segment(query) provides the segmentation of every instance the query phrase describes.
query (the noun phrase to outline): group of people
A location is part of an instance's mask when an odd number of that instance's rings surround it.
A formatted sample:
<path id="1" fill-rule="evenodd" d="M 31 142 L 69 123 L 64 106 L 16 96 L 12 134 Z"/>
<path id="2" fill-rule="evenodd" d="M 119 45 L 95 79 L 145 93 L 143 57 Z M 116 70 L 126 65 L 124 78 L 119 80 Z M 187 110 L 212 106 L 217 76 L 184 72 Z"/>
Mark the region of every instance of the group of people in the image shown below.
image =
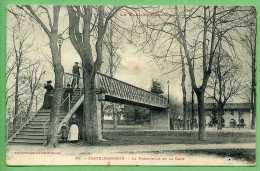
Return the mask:
<path id="1" fill-rule="evenodd" d="M 62 142 L 66 143 L 67 142 L 75 143 L 76 142 L 79 140 L 79 132 L 78 121 L 75 114 L 73 114 L 69 124 L 70 125 L 68 130 L 68 128 L 66 124 L 63 124 L 62 128 L 61 126 L 61 134 Z"/>
<path id="2" fill-rule="evenodd" d="M 48 82 L 44 84 L 44 88 L 46 89 L 46 94 L 45 92 L 44 100 L 43 104 L 42 109 L 49 109 L 51 108 L 52 100 L 52 95 L 53 89 L 54 89 L 52 85 L 52 81 L 50 80 L 48 81 L 46 81 Z M 75 62 L 74 67 L 73 65 L 72 72 L 73 78 L 71 84 L 68 83 L 67 85 L 67 89 L 68 87 L 73 89 L 74 88 L 79 88 L 80 72 L 80 67 L 78 62 Z"/>
<path id="3" fill-rule="evenodd" d="M 77 142 L 79 139 L 79 132 L 78 123 L 76 117 L 76 116 L 77 115 L 73 114 L 71 120 L 69 124 L 69 128 L 68 126 L 64 124 L 62 127 L 61 134 L 62 132 L 62 138 L 63 142 Z M 41 109 L 51 109 L 52 103 L 53 92 L 54 88 L 52 85 L 52 81 L 50 80 L 44 84 L 44 87 L 46 90 L 44 97 L 44 99 L 43 104 Z M 67 87 L 74 89 L 72 88 L 79 88 L 80 72 L 80 67 L 78 62 L 75 62 L 74 67 L 73 65 L 72 72 L 73 78 L 71 83 L 70 85 L 68 82 Z"/>

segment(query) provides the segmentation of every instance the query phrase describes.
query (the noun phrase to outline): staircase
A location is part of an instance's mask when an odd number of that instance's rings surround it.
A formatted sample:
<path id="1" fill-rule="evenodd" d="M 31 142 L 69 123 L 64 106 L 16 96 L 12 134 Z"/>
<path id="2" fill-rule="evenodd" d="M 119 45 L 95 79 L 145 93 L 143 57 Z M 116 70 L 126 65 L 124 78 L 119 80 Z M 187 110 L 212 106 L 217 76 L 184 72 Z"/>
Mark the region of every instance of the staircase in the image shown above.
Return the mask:
<path id="1" fill-rule="evenodd" d="M 82 94 L 82 89 L 74 89 L 73 93 L 71 97 L 71 104 L 69 105 L 74 106 L 75 105 L 81 96 Z"/>
<path id="2" fill-rule="evenodd" d="M 8 140 L 8 143 L 13 144 L 46 144 L 47 138 L 48 129 L 50 117 L 50 110 L 42 110 L 38 112 L 33 116 L 18 130 L 17 130 L 15 134 L 11 136 Z M 72 96 L 71 94 L 70 106 L 74 106 L 80 98 L 81 96 L 81 90 L 79 89 L 74 89 Z M 67 112 L 61 112 L 59 116 L 59 120 L 62 121 L 65 117 L 67 114 Z"/>

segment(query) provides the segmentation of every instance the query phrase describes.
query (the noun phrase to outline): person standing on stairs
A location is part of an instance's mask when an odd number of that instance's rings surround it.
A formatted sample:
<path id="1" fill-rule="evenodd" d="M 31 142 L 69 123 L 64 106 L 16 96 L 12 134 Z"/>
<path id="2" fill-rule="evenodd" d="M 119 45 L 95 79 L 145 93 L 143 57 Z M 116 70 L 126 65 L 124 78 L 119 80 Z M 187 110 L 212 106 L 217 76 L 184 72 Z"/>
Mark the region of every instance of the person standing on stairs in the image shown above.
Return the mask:
<path id="1" fill-rule="evenodd" d="M 76 62 L 75 63 L 72 70 L 73 77 L 72 84 L 71 83 L 72 88 L 79 88 L 79 84 L 80 74 L 80 68 L 78 64 L 80 63 Z"/>
<path id="2" fill-rule="evenodd" d="M 44 100 L 43 104 L 42 109 L 49 109 L 51 108 L 52 100 L 52 93 L 53 87 L 51 83 L 53 82 L 50 80 L 46 82 L 48 83 L 46 84 L 44 84 L 44 88 L 46 89 L 46 94 L 45 92 Z"/>

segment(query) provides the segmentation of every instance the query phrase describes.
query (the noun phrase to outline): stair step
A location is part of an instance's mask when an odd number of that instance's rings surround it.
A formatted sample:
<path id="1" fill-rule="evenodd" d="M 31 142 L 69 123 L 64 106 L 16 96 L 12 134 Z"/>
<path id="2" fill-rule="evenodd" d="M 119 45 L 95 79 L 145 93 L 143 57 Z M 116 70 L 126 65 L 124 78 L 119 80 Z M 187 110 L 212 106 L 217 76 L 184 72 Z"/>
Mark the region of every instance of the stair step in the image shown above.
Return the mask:
<path id="1" fill-rule="evenodd" d="M 34 124 L 39 123 L 44 123 L 48 120 L 32 120 L 28 122 Z"/>
<path id="2" fill-rule="evenodd" d="M 47 129 L 49 127 L 45 126 L 47 127 L 39 126 L 37 126 L 27 125 L 26 128 L 37 129 L 45 129 L 43 128 Z"/>
<path id="3" fill-rule="evenodd" d="M 45 120 L 50 118 L 50 116 L 36 116 L 36 117 L 31 120 Z M 57 117 L 65 117 L 67 115 L 65 114 L 64 115 L 60 115 Z"/>
<path id="4" fill-rule="evenodd" d="M 20 139 L 35 140 L 46 140 L 47 136 L 45 135 L 36 136 L 24 135 L 16 135 L 18 136 L 13 138 L 15 139 L 13 140 Z"/>
<path id="5" fill-rule="evenodd" d="M 39 129 L 27 128 L 27 127 L 22 130 L 20 131 L 25 132 L 30 132 L 39 133 L 43 133 L 44 131 L 44 129 Z M 48 129 L 49 128 L 45 129 L 47 132 Z"/>
<path id="6" fill-rule="evenodd" d="M 47 139 L 47 135 L 49 128 L 48 129 L 49 123 L 48 122 L 50 119 L 50 110 L 42 110 L 34 114 L 32 119 L 23 127 L 21 131 L 17 133 L 15 137 L 10 141 L 10 143 L 25 144 L 43 144 L 45 143 Z M 72 105 L 76 103 L 79 99 L 81 95 L 81 91 L 80 89 L 73 92 L 75 93 L 72 98 Z M 63 110 L 62 110 L 58 117 L 60 121 L 63 120 L 66 116 L 67 114 L 68 113 Z M 61 135 L 59 135 L 58 139 L 60 140 Z"/>
<path id="7" fill-rule="evenodd" d="M 11 143 L 18 143 L 21 144 L 19 143 L 26 144 L 42 144 L 47 140 L 33 140 L 19 139 L 15 139 L 10 142 Z"/>
<path id="8" fill-rule="evenodd" d="M 35 117 L 50 117 L 50 115 L 35 115 Z"/>
<path id="9" fill-rule="evenodd" d="M 49 117 L 50 115 L 50 113 L 38 113 L 34 116 L 37 117 Z M 63 112 L 58 115 L 65 115 L 67 113 L 63 111 Z"/>
<path id="10" fill-rule="evenodd" d="M 26 128 L 27 126 L 38 127 L 43 127 L 45 124 L 45 122 L 39 122 L 41 123 L 37 122 L 39 123 L 30 123 L 26 124 Z"/>
<path id="11" fill-rule="evenodd" d="M 44 133 L 43 132 L 39 133 L 41 132 L 32 132 L 28 131 L 30 132 L 23 131 L 19 132 L 18 136 L 19 135 L 30 136 L 44 136 Z"/>
<path id="12" fill-rule="evenodd" d="M 50 113 L 52 111 L 49 109 L 41 109 L 43 110 L 39 110 L 38 113 Z"/>

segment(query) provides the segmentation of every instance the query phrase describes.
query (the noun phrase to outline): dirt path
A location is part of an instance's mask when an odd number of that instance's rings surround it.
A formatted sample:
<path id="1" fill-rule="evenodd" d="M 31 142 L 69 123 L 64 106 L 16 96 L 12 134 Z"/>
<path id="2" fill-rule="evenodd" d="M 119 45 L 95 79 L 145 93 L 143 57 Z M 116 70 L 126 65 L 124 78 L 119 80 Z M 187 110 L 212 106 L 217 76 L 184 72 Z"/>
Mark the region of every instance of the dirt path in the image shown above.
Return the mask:
<path id="1" fill-rule="evenodd" d="M 192 144 L 172 144 L 150 145 L 132 145 L 110 146 L 87 146 L 80 144 L 60 144 L 56 149 L 40 146 L 16 145 L 11 145 L 7 146 L 7 163 L 13 165 L 13 164 L 26 165 L 50 164 L 56 165 L 65 164 L 78 164 L 82 165 L 91 164 L 114 164 L 123 165 L 127 164 L 142 165 L 247 165 L 253 164 L 243 159 L 238 159 L 227 156 L 221 156 L 213 154 L 194 153 L 187 153 L 181 151 L 198 150 L 205 150 L 220 149 L 224 150 L 240 148 L 238 149 L 255 149 L 255 143 L 241 143 L 237 144 L 231 143 L 233 144 Z"/>

